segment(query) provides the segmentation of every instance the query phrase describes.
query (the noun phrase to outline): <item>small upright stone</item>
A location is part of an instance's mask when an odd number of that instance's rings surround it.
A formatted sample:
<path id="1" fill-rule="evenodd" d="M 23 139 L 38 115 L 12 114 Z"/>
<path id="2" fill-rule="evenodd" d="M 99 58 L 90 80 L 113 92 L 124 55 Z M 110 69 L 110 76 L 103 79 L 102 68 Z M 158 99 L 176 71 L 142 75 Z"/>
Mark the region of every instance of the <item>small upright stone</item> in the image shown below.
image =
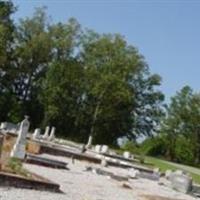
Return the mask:
<path id="1" fill-rule="evenodd" d="M 28 120 L 28 116 L 25 116 L 25 119 L 21 122 L 19 131 L 18 135 L 17 140 L 11 152 L 11 157 L 19 158 L 20 159 L 24 159 L 25 155 L 26 138 L 26 136 L 28 132 L 30 124 L 30 122 Z"/>
<path id="2" fill-rule="evenodd" d="M 101 145 L 96 145 L 95 148 L 95 152 L 100 153 L 101 151 Z"/>
<path id="3" fill-rule="evenodd" d="M 53 141 L 55 138 L 55 132 L 56 128 L 54 127 L 51 128 L 50 136 L 48 138 L 49 141 Z"/>
<path id="4" fill-rule="evenodd" d="M 101 153 L 105 154 L 109 153 L 109 147 L 107 145 L 103 145 L 101 149 Z"/>
<path id="5" fill-rule="evenodd" d="M 93 138 L 90 134 L 87 145 L 86 144 L 86 148 L 91 148 L 92 146 L 92 142 Z"/>
<path id="6" fill-rule="evenodd" d="M 129 151 L 125 151 L 123 154 L 123 157 L 126 159 L 130 159 L 131 157 L 131 155 Z"/>
<path id="7" fill-rule="evenodd" d="M 49 136 L 50 128 L 48 125 L 45 129 L 45 132 L 43 136 L 42 135 L 42 139 L 47 140 Z"/>
<path id="8" fill-rule="evenodd" d="M 40 136 L 41 130 L 42 129 L 39 128 L 35 129 L 35 130 L 33 134 L 33 139 L 35 140 L 40 139 Z"/>

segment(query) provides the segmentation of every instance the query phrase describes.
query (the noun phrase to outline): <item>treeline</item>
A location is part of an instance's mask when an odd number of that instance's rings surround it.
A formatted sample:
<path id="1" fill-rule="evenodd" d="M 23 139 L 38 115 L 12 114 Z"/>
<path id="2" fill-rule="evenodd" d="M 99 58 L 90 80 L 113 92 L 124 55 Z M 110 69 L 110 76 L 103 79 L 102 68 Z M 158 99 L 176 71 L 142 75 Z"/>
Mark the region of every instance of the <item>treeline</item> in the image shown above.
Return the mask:
<path id="1" fill-rule="evenodd" d="M 53 23 L 48 17 L 44 9 L 38 7 L 32 17 L 24 18 L 15 23 L 12 21 L 12 14 L 17 11 L 12 2 L 8 1 L 0 1 L 0 121 L 7 121 L 18 122 L 22 120 L 24 115 L 29 115 L 32 128 L 41 127 L 48 125 L 52 125 L 56 126 L 58 134 L 63 137 L 67 137 L 75 140 L 85 142 L 90 134 L 94 136 L 94 143 L 103 143 L 116 145 L 118 137 L 126 137 L 132 140 L 141 135 L 151 136 L 159 125 L 160 118 L 163 114 L 163 105 L 164 96 L 157 88 L 160 84 L 161 80 L 160 76 L 150 73 L 149 68 L 143 57 L 134 46 L 127 44 L 126 40 L 119 34 L 99 34 L 93 31 L 82 28 L 80 24 L 73 18 L 69 19 L 67 23 Z"/>
<path id="2" fill-rule="evenodd" d="M 141 153 L 148 155 L 160 157 L 177 162 L 192 165 L 199 166 L 200 162 L 200 93 L 196 93 L 188 86 L 184 86 L 175 96 L 171 98 L 171 103 L 166 109 L 166 116 L 162 119 L 161 124 L 160 131 L 153 137 L 146 139 L 141 145 L 130 143 L 126 144 L 126 148 L 132 149 L 136 152 Z"/>

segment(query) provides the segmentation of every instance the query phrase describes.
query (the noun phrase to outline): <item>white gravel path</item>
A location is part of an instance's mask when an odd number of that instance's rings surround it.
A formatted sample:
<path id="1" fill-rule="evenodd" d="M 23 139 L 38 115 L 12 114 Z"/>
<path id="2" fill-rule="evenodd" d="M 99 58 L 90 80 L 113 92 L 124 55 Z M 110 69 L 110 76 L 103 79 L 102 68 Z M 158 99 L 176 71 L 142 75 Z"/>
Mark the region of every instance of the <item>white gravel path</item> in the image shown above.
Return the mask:
<path id="1" fill-rule="evenodd" d="M 8 188 L 0 188 L 0 200 L 145 200 L 142 196 L 148 194 L 152 195 L 156 195 L 168 197 L 175 199 L 190 200 L 196 199 L 178 192 L 177 192 L 169 188 L 160 185 L 156 182 L 144 179 L 131 180 L 129 183 L 133 189 L 127 189 L 122 187 L 120 182 L 113 180 L 107 178 L 107 177 L 94 174 L 93 173 L 84 171 L 86 166 L 90 164 L 85 162 L 75 161 L 75 165 L 71 163 L 71 159 L 56 156 L 42 155 L 46 157 L 50 157 L 62 161 L 68 162 L 69 171 L 65 170 L 55 169 L 38 166 L 34 165 L 26 164 L 23 166 L 27 169 L 61 185 L 61 190 L 65 193 L 62 194 L 24 189 Z M 119 173 L 123 172 L 119 168 Z M 114 171 L 117 171 L 116 167 Z"/>

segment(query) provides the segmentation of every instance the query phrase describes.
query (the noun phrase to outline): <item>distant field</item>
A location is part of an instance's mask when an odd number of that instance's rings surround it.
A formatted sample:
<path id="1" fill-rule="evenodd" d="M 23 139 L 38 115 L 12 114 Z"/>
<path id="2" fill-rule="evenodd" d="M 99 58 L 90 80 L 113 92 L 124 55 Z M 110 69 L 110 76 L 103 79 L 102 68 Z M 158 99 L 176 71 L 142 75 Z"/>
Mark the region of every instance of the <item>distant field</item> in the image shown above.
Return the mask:
<path id="1" fill-rule="evenodd" d="M 194 181 L 195 182 L 199 184 L 200 184 L 200 169 L 198 168 L 188 166 L 174 163 L 162 160 L 157 158 L 149 157 L 145 157 L 145 161 L 148 163 L 154 164 L 152 165 L 155 167 L 156 167 L 160 168 L 161 172 L 165 172 L 167 169 L 174 170 L 180 169 L 181 170 L 187 171 L 192 177 Z"/>

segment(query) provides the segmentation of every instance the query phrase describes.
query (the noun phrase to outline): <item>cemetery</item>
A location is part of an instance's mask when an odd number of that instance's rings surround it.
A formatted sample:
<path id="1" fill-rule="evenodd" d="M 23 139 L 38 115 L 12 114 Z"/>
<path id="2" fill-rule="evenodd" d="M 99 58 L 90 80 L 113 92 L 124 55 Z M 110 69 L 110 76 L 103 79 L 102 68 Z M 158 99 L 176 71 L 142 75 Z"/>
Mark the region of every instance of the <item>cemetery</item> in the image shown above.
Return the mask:
<path id="1" fill-rule="evenodd" d="M 80 199 L 127 199 L 150 200 L 192 200 L 198 198 L 200 194 L 200 188 L 187 173 L 180 170 L 174 171 L 168 170 L 164 173 L 161 173 L 158 168 L 148 167 L 141 164 L 136 156 L 127 151 L 120 155 L 106 145 L 102 144 L 96 145 L 92 145 L 92 137 L 90 136 L 87 144 L 81 144 L 57 138 L 56 135 L 56 128 L 47 126 L 43 134 L 40 128 L 36 128 L 32 134 L 30 131 L 30 123 L 26 115 L 25 119 L 17 125 L 5 122 L 1 123 L 1 157 L 0 188 L 1 193 L 16 193 L 22 199 L 26 199 L 26 195 L 30 195 L 44 199 Z M 7 195 L 2 195 L 3 199 Z"/>

